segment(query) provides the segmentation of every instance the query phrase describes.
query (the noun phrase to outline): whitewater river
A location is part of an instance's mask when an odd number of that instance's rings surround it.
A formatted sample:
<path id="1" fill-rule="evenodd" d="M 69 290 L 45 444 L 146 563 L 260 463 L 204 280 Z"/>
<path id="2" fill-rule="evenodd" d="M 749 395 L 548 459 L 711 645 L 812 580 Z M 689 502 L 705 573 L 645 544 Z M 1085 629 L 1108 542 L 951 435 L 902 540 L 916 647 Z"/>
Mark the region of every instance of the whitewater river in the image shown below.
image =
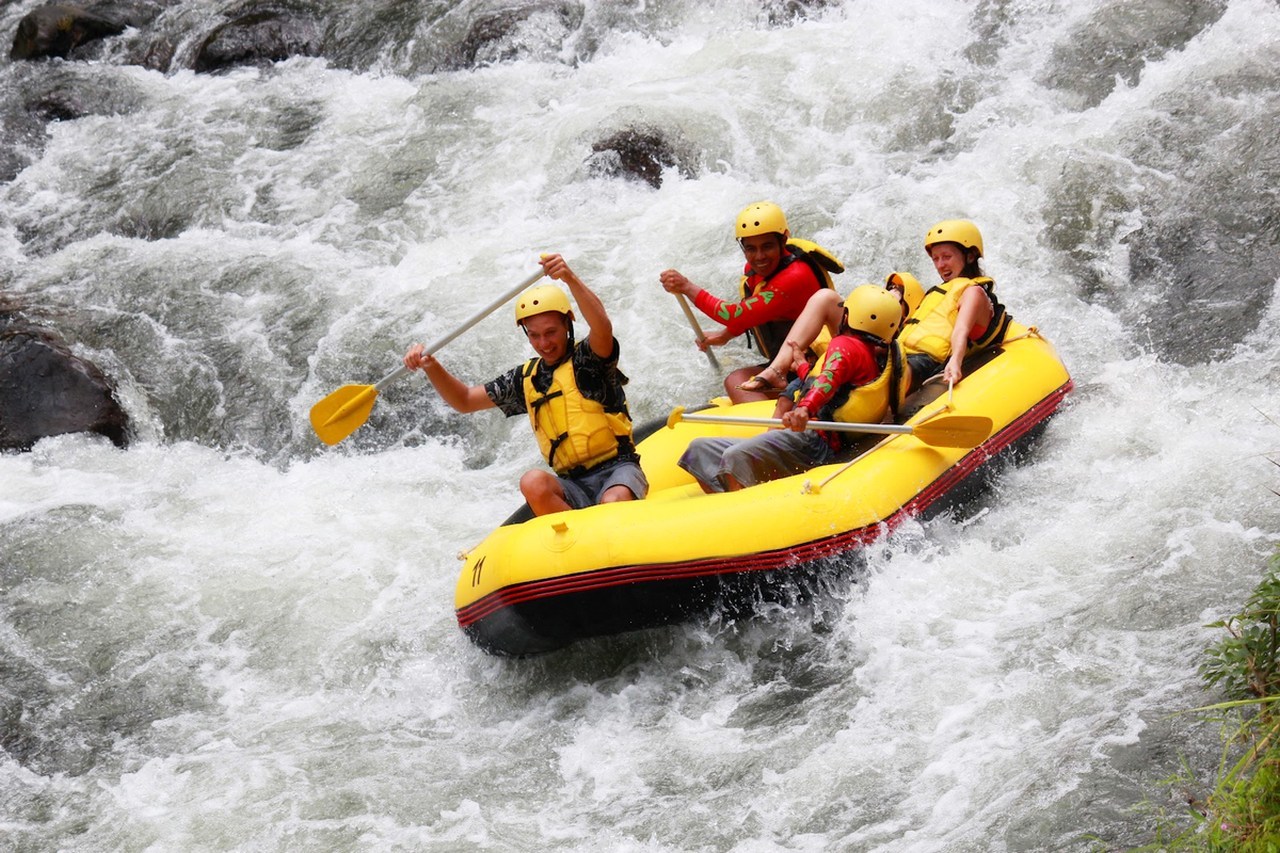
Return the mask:
<path id="1" fill-rule="evenodd" d="M 89 436 L 61 436 L 0 457 L 0 848 L 30 851 L 1015 851 L 1119 849 L 1149 841 L 1157 812 L 1179 813 L 1204 787 L 1163 784 L 1184 765 L 1204 785 L 1220 758 L 1217 724 L 1184 711 L 1212 700 L 1195 671 L 1216 620 L 1244 602 L 1280 540 L 1280 202 L 1280 8 L 1271 0 L 829 2 L 793 19 L 794 3 L 684 0 L 544 2 L 468 68 L 446 70 L 441 48 L 504 3 L 292 3 L 290 7 L 341 20 L 324 55 L 208 76 L 180 68 L 222 4 L 186 0 L 157 22 L 177 46 L 168 72 L 128 63 L 133 30 L 80 61 L 0 62 L 0 289 L 18 295 L 116 382 L 134 426 L 129 450 Z M 785 206 L 796 234 L 823 243 L 847 263 L 840 290 L 900 268 L 934 280 L 920 241 L 932 221 L 965 215 L 983 228 L 990 272 L 1013 314 L 1054 341 L 1077 386 L 1032 456 L 962 514 L 910 525 L 871 550 L 857 583 L 837 583 L 811 607 L 616 637 L 528 661 L 490 658 L 466 641 L 452 613 L 458 557 L 516 508 L 518 475 L 540 461 L 524 420 L 451 413 L 418 375 L 391 386 L 356 436 L 324 449 L 306 421 L 311 404 L 347 382 L 376 382 L 411 343 L 442 335 L 529 274 L 540 251 L 563 251 L 612 312 L 637 421 L 708 399 L 720 386 L 657 275 L 668 266 L 729 297 L 740 265 L 729 220 L 745 203 L 768 198 Z M 528 356 L 506 307 L 440 353 L 467 382 L 483 382 Z M 635 127 L 663 137 L 670 158 L 659 187 L 618 174 L 594 143 Z M 41 3 L 21 0 L 0 8 L 4 51 L 20 17 Z M 725 370 L 754 362 L 738 341 L 719 351 Z M 50 99 L 75 109 L 49 124 L 31 117 Z"/>

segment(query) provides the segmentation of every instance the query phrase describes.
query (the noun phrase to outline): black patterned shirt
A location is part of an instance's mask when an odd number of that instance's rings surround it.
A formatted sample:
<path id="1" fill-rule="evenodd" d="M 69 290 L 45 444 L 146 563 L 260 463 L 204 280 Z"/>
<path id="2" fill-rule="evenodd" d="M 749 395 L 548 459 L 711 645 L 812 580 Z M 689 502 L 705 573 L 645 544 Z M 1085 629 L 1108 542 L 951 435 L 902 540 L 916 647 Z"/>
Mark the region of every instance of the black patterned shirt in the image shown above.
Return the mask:
<path id="1" fill-rule="evenodd" d="M 607 411 L 620 411 L 628 413 L 624 388 L 629 379 L 618 369 L 620 346 L 615 336 L 611 354 L 605 358 L 598 356 L 587 341 L 576 343 L 572 355 L 573 369 L 577 386 L 585 398 L 601 403 Z M 484 389 L 496 407 L 509 417 L 528 412 L 523 387 L 524 364 L 522 364 L 484 384 Z M 555 368 L 538 359 L 533 381 L 536 391 L 545 392 L 550 386 Z"/>

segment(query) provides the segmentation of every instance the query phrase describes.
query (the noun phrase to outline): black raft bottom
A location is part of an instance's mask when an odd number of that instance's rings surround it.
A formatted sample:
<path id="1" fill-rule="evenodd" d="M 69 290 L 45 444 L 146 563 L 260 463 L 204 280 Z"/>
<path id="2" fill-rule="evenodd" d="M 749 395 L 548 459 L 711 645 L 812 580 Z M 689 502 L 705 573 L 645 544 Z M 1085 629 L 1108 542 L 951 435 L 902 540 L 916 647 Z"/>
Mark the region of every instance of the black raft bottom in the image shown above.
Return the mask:
<path id="1" fill-rule="evenodd" d="M 795 605 L 811 600 L 823 583 L 845 577 L 863 561 L 855 553 L 797 563 L 785 568 L 634 581 L 506 605 L 462 629 L 479 648 L 492 654 L 519 657 L 549 652 L 585 638 L 606 636 L 699 620 L 718 614 L 731 618 L 751 617 L 765 604 Z"/>

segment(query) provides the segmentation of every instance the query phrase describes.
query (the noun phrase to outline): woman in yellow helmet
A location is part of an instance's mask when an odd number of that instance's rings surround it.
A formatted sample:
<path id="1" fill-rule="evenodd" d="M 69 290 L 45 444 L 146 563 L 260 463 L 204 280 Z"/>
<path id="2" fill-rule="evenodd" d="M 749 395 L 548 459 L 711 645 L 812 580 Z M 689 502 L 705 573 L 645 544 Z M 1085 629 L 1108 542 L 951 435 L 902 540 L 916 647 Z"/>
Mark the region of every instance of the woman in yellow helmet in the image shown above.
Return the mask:
<path id="1" fill-rule="evenodd" d="M 590 329 L 588 340 L 574 344 L 572 305 L 562 289 L 553 285 L 536 285 L 517 297 L 515 319 L 538 356 L 483 385 L 468 385 L 451 374 L 417 343 L 404 356 L 404 365 L 411 370 L 421 369 L 446 402 L 457 411 L 468 413 L 496 407 L 508 416 L 527 414 L 543 455 L 555 472 L 531 469 L 522 476 L 519 487 L 534 514 L 539 515 L 602 503 L 643 498 L 649 489 L 635 450 L 624 388 L 627 379 L 618 368 L 619 347 L 604 305 L 558 254 L 544 255 L 540 261 L 547 275 L 567 284 Z"/>
<path id="2" fill-rule="evenodd" d="M 717 346 L 750 331 L 764 358 L 771 359 L 777 354 L 793 321 L 800 315 L 811 295 L 830 285 L 829 279 L 822 274 L 822 267 L 837 272 L 843 267 L 818 245 L 790 240 L 790 230 L 782 208 L 771 202 L 757 202 L 746 207 L 734 220 L 734 236 L 744 255 L 746 263 L 740 283 L 742 299 L 734 303 L 722 300 L 692 282 L 677 270 L 669 269 L 660 273 L 659 280 L 665 291 L 687 295 L 699 310 L 724 327 L 708 334 L 698 347 Z M 760 370 L 760 365 L 735 370 L 723 381 L 727 394 L 735 403 L 777 396 L 785 381 L 771 388 L 739 388 Z M 810 263 L 809 252 L 796 247 L 797 242 L 810 246 L 814 257 Z"/>
<path id="3" fill-rule="evenodd" d="M 968 220 L 945 220 L 932 226 L 926 233 L 924 247 L 942 281 L 930 290 L 904 330 L 901 339 L 911 367 L 914 388 L 938 373 L 949 385 L 959 382 L 963 375 L 963 360 L 969 354 L 992 346 L 1002 341 L 1011 319 L 996 297 L 994 281 L 983 274 L 979 261 L 983 256 L 983 242 L 978 227 Z"/>

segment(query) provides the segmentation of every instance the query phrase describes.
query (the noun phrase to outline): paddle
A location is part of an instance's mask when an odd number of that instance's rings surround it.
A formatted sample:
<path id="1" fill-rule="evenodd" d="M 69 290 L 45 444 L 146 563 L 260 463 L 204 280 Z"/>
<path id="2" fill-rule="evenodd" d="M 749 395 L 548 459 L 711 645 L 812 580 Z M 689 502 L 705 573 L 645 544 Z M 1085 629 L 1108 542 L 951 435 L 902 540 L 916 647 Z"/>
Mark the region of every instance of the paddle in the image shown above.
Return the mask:
<path id="1" fill-rule="evenodd" d="M 675 292 L 674 294 L 678 301 L 699 342 L 704 342 L 706 339 L 705 334 L 700 325 L 685 297 L 683 293 Z M 718 360 L 709 347 L 704 350 L 713 369 L 719 370 L 720 366 Z"/>
<path id="2" fill-rule="evenodd" d="M 909 434 L 932 446 L 966 448 L 973 448 L 989 437 L 992 426 L 992 420 L 986 417 L 953 415 L 940 417 L 933 420 L 913 425 L 850 423 L 827 421 L 809 421 L 806 428 L 834 431 L 881 434 Z M 781 419 L 719 415 L 685 414 L 683 407 L 676 407 L 667 420 L 668 429 L 681 421 L 741 425 L 781 427 Z"/>
<path id="3" fill-rule="evenodd" d="M 310 421 L 318 437 L 327 445 L 336 444 L 356 430 L 367 420 L 378 394 L 394 381 L 411 371 L 402 364 L 398 369 L 384 377 L 373 385 L 345 385 L 315 404 L 310 411 Z M 465 332 L 521 292 L 532 285 L 545 274 L 539 270 L 468 319 L 458 328 L 440 338 L 425 349 L 426 354 L 432 354 Z"/>

